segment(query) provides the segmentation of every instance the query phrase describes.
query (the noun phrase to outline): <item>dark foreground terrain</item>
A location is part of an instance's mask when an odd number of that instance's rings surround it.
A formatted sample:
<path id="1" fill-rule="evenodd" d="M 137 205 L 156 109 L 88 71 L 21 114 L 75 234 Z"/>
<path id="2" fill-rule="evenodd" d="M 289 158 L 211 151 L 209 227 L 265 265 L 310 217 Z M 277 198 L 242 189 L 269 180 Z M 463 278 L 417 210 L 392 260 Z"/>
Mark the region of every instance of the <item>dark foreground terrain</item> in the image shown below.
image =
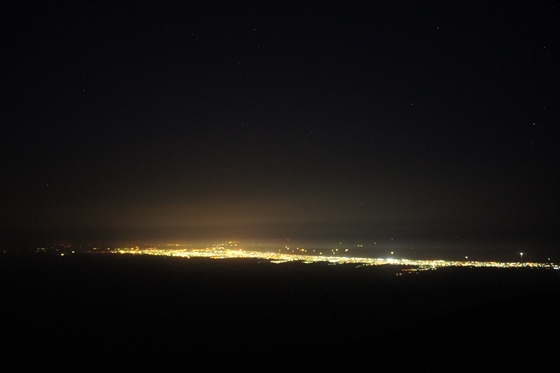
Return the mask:
<path id="1" fill-rule="evenodd" d="M 401 371 L 406 369 L 448 371 L 549 371 L 558 367 L 560 280 L 558 271 L 453 268 L 402 275 L 398 266 L 364 267 L 292 263 L 278 265 L 254 260 L 234 260 L 182 259 L 83 254 L 63 257 L 37 254 L 33 255 L 5 255 L 0 257 L 1 303 L 1 371 L 44 371 L 48 369 L 82 371 L 229 371 L 240 368 L 252 371 L 358 371 Z"/>

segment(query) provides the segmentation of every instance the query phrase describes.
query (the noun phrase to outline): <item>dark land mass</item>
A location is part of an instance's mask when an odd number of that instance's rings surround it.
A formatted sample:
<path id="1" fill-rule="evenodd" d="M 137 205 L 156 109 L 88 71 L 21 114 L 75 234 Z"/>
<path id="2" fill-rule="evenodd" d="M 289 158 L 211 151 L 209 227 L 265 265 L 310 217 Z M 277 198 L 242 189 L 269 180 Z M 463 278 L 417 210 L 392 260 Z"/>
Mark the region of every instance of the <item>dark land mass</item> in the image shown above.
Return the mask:
<path id="1" fill-rule="evenodd" d="M 64 257 L 47 254 L 8 254 L 0 257 L 1 303 L 2 371 L 46 370 L 103 371 L 216 371 L 242 368 L 252 371 L 325 371 L 400 371 L 411 368 L 444 371 L 548 370 L 558 365 L 556 338 L 560 331 L 557 315 L 560 303 L 560 275 L 554 270 L 450 268 L 407 274 L 397 266 L 363 267 L 340 265 L 289 263 L 277 265 L 263 261 L 242 259 L 214 260 L 117 255 L 79 254 Z"/>

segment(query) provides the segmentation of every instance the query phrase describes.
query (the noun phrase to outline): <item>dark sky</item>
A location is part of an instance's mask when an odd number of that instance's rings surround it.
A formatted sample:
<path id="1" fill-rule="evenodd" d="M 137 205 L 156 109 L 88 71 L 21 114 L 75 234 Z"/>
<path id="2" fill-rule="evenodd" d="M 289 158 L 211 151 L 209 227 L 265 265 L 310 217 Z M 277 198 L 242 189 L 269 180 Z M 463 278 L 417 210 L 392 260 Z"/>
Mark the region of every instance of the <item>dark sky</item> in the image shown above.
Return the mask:
<path id="1" fill-rule="evenodd" d="M 72 232 L 145 238 L 237 237 L 333 239 L 389 236 L 425 240 L 459 236 L 489 242 L 540 240 L 543 245 L 558 247 L 557 223 L 560 219 L 559 146 L 560 58 L 560 9 L 553 1 L 423 2 L 410 1 L 352 2 L 170 2 L 24 2 L 14 1 L 2 5 L 1 162 L 0 228 L 4 237 L 36 235 L 69 240 Z"/>

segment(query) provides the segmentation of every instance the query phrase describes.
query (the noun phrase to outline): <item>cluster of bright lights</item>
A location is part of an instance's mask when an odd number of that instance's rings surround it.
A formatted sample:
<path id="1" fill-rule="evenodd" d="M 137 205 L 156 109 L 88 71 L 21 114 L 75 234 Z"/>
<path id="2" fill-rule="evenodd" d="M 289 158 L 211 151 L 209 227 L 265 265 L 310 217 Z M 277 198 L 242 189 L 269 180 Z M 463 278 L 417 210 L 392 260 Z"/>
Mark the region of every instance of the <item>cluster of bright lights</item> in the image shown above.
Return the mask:
<path id="1" fill-rule="evenodd" d="M 190 258 L 201 258 L 222 259 L 245 258 L 266 260 L 272 263 L 300 262 L 307 263 L 327 262 L 331 264 L 354 264 L 361 266 L 396 265 L 410 267 L 409 271 L 429 270 L 444 267 L 481 267 L 504 268 L 545 268 L 559 270 L 560 266 L 552 263 L 516 262 L 474 261 L 416 260 L 388 258 L 370 258 L 341 256 L 329 255 L 325 255 L 321 252 L 315 252 L 320 255 L 313 255 L 307 254 L 308 250 L 304 249 L 289 250 L 293 253 L 273 252 L 263 252 L 239 249 L 236 245 L 230 243 L 204 248 L 186 248 L 182 247 L 166 248 L 134 248 L 114 249 L 112 253 L 177 257 Z"/>

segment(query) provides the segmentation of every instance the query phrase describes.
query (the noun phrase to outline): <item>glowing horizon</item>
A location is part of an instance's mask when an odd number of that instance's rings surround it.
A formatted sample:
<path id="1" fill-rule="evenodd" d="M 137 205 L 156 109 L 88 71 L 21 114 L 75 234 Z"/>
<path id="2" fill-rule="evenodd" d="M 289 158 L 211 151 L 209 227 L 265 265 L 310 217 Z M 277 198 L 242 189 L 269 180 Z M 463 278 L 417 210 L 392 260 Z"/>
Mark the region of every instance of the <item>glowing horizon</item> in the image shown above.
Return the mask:
<path id="1" fill-rule="evenodd" d="M 308 254 L 306 249 L 296 249 L 301 253 L 283 253 L 280 248 L 278 252 L 262 252 L 237 248 L 237 244 L 229 242 L 229 248 L 225 245 L 219 245 L 203 248 L 179 248 L 175 245 L 173 249 L 151 248 L 139 249 L 139 247 L 131 248 L 115 248 L 111 252 L 117 254 L 146 255 L 193 258 L 228 259 L 261 259 L 277 264 L 291 262 L 302 262 L 306 264 L 324 262 L 331 264 L 355 264 L 359 266 L 368 266 L 391 265 L 416 267 L 416 270 L 433 270 L 444 267 L 473 267 L 480 268 L 484 267 L 499 268 L 541 268 L 559 270 L 560 266 L 554 263 L 520 262 L 478 261 L 464 260 L 466 261 L 404 259 L 400 258 L 371 258 L 344 256 L 326 255 L 321 252 L 317 255 Z"/>

